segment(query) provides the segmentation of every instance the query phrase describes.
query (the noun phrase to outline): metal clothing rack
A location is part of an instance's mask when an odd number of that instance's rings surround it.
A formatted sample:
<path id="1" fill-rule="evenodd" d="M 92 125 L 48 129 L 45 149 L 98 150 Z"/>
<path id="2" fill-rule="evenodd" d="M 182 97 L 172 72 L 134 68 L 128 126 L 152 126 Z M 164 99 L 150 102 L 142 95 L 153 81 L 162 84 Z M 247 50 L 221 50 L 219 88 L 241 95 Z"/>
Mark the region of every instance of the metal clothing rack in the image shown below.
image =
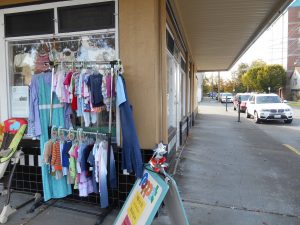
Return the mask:
<path id="1" fill-rule="evenodd" d="M 109 64 L 111 68 L 111 85 L 110 89 L 111 91 L 110 96 L 111 96 L 110 100 L 109 115 L 109 126 L 108 133 L 104 134 L 107 136 L 108 145 L 108 149 L 110 149 L 112 141 L 112 128 L 111 130 L 112 124 L 112 104 L 113 88 L 113 84 L 114 76 L 115 72 L 118 73 L 118 69 L 116 70 L 115 66 L 120 66 L 121 64 L 121 60 L 117 59 L 119 60 L 107 61 L 75 61 L 70 63 L 86 62 L 89 63 L 93 62 L 99 64 Z M 53 91 L 53 85 L 54 79 L 53 81 L 54 75 L 54 68 L 52 68 L 52 76 L 51 89 L 51 93 L 50 106 L 51 104 L 50 111 L 50 119 L 48 133 L 50 134 L 52 126 L 52 119 Z M 110 160 L 110 154 L 108 154 L 107 157 L 107 171 L 108 175 L 107 177 L 108 181 L 110 180 L 110 168 L 109 164 Z M 86 133 L 88 132 L 84 131 L 82 131 Z M 110 184 L 109 183 L 109 182 L 106 183 Z M 60 63 L 62 62 L 57 62 Z"/>
<path id="2" fill-rule="evenodd" d="M 110 160 L 111 156 L 110 151 L 112 143 L 112 106 L 113 86 L 113 82 L 116 76 L 118 75 L 121 64 L 121 60 L 115 60 L 113 61 L 84 61 L 64 62 L 61 63 L 65 63 L 74 63 L 73 64 L 82 62 L 85 63 L 90 63 L 103 64 L 110 65 L 111 75 L 111 86 L 110 90 L 111 90 L 110 96 L 111 96 L 110 100 L 109 115 L 109 124 L 108 131 L 107 133 L 93 132 L 85 131 L 84 132 L 82 128 L 80 128 L 81 130 L 59 128 L 59 131 L 80 133 L 80 132 L 84 134 L 101 135 L 106 137 L 108 143 L 107 160 L 107 186 L 109 190 L 110 188 Z M 50 105 L 51 103 L 50 112 L 50 121 L 48 129 L 49 136 L 49 138 L 51 133 L 52 127 L 52 121 L 53 89 L 53 80 L 54 68 L 52 68 L 52 73 L 51 94 L 51 100 Z M 96 224 L 100 224 L 112 209 L 111 207 L 108 207 L 106 212 L 103 214 L 104 215 L 99 217 L 97 222 L 96 223 Z M 60 63 L 62 62 L 58 62 L 56 63 Z"/>

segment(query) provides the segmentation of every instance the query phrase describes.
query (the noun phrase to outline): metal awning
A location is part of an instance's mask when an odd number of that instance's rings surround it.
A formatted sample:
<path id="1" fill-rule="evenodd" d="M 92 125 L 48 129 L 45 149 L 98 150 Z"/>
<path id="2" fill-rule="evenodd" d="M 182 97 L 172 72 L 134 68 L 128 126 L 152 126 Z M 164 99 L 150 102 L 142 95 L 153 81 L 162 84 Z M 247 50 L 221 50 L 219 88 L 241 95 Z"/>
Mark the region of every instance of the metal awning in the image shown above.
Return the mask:
<path id="1" fill-rule="evenodd" d="M 293 0 L 215 0 L 169 0 L 175 12 L 180 19 L 179 25 L 185 34 L 189 46 L 198 71 L 215 71 L 228 70 L 269 26 L 287 7 Z"/>

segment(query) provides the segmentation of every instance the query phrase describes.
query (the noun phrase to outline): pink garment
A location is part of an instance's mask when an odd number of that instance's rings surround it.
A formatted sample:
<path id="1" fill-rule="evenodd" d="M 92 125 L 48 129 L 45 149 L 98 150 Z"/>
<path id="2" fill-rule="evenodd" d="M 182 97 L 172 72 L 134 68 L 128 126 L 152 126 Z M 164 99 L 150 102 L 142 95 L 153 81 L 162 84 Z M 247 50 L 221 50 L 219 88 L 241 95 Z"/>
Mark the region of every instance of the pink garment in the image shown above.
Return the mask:
<path id="1" fill-rule="evenodd" d="M 37 55 L 37 57 L 35 63 L 35 72 L 36 74 L 41 73 L 49 69 L 50 68 L 49 61 L 49 55 L 46 53 L 42 55 L 41 54 Z"/>
<path id="2" fill-rule="evenodd" d="M 82 197 L 86 197 L 90 194 L 93 193 L 93 187 L 92 178 L 90 177 L 86 177 L 85 174 L 80 174 L 80 181 L 78 186 L 79 192 L 79 196 Z"/>
<path id="3" fill-rule="evenodd" d="M 70 156 L 74 157 L 76 160 L 78 157 L 78 152 L 79 146 L 75 146 L 73 152 L 70 153 Z"/>
<path id="4" fill-rule="evenodd" d="M 73 72 L 68 72 L 63 83 L 64 85 L 69 86 L 70 86 Z"/>
<path id="5" fill-rule="evenodd" d="M 55 81 L 54 85 L 55 89 L 54 90 L 61 103 L 65 102 L 67 101 L 66 97 L 66 93 L 67 91 L 64 86 L 63 83 L 65 75 L 65 72 L 62 70 L 58 70 L 55 74 Z"/>
<path id="6" fill-rule="evenodd" d="M 114 81 L 112 79 L 111 75 L 107 75 L 109 76 L 106 76 L 106 83 L 107 97 L 111 97 L 111 92 L 113 97 L 115 96 L 115 88 Z M 111 88 L 111 81 L 113 81 L 112 86 L 112 91 Z"/>

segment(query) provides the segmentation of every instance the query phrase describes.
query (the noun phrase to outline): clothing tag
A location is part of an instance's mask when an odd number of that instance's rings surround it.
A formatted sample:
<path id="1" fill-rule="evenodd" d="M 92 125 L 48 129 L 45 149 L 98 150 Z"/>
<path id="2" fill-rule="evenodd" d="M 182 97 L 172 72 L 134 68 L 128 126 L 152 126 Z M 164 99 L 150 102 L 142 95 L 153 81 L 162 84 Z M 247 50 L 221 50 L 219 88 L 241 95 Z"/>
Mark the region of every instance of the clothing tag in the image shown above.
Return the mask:
<path id="1" fill-rule="evenodd" d="M 130 175 L 127 170 L 128 169 L 124 169 L 123 171 L 123 175 Z"/>

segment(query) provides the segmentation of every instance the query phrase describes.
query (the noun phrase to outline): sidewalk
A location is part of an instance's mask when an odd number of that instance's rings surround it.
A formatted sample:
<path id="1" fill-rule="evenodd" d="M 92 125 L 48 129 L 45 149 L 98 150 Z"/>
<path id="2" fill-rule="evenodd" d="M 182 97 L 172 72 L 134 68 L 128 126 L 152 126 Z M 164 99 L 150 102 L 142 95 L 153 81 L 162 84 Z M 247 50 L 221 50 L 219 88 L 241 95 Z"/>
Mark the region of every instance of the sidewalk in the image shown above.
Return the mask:
<path id="1" fill-rule="evenodd" d="M 191 225 L 278 225 L 300 225 L 300 183 L 299 176 L 300 166 L 299 159 L 285 149 L 275 140 L 265 136 L 263 132 L 255 128 L 254 124 L 245 119 L 243 113 L 241 117 L 241 123 L 237 123 L 237 115 L 230 104 L 227 113 L 225 109 L 225 105 L 214 101 L 205 101 L 200 103 L 199 110 L 200 114 L 196 118 L 195 125 L 190 131 L 190 135 L 183 149 L 180 162 L 177 169 L 175 179 L 179 187 L 186 211 Z M 72 207 L 91 213 L 76 212 L 53 206 L 43 209 L 39 208 L 36 213 L 32 215 L 31 219 L 17 220 L 17 217 L 26 217 L 25 213 L 18 213 L 13 216 L 8 224 L 19 224 L 38 225 L 42 224 L 87 225 L 95 224 L 97 217 L 93 214 L 100 212 L 97 206 L 79 204 Z M 166 210 L 162 209 L 152 224 L 156 225 L 171 225 Z M 103 225 L 112 225 L 119 211 L 114 209 L 106 218 Z"/>
<path id="2" fill-rule="evenodd" d="M 175 176 L 183 201 L 191 225 L 201 224 L 208 225 L 271 225 L 275 224 L 294 225 L 300 224 L 300 212 L 299 189 L 300 181 L 296 179 L 300 170 L 299 158 L 296 158 L 284 149 L 274 140 L 266 140 L 262 132 L 255 129 L 254 124 L 248 121 L 241 115 L 241 123 L 237 123 L 237 112 L 233 111 L 232 104 L 228 104 L 228 112 L 225 111 L 225 105 L 210 99 L 205 99 L 199 106 L 199 114 L 182 153 L 180 162 Z M 153 225 L 171 225 L 166 211 L 161 209 L 158 217 L 154 220 Z M 110 225 L 114 220 L 117 210 L 106 219 L 105 224 Z"/>

